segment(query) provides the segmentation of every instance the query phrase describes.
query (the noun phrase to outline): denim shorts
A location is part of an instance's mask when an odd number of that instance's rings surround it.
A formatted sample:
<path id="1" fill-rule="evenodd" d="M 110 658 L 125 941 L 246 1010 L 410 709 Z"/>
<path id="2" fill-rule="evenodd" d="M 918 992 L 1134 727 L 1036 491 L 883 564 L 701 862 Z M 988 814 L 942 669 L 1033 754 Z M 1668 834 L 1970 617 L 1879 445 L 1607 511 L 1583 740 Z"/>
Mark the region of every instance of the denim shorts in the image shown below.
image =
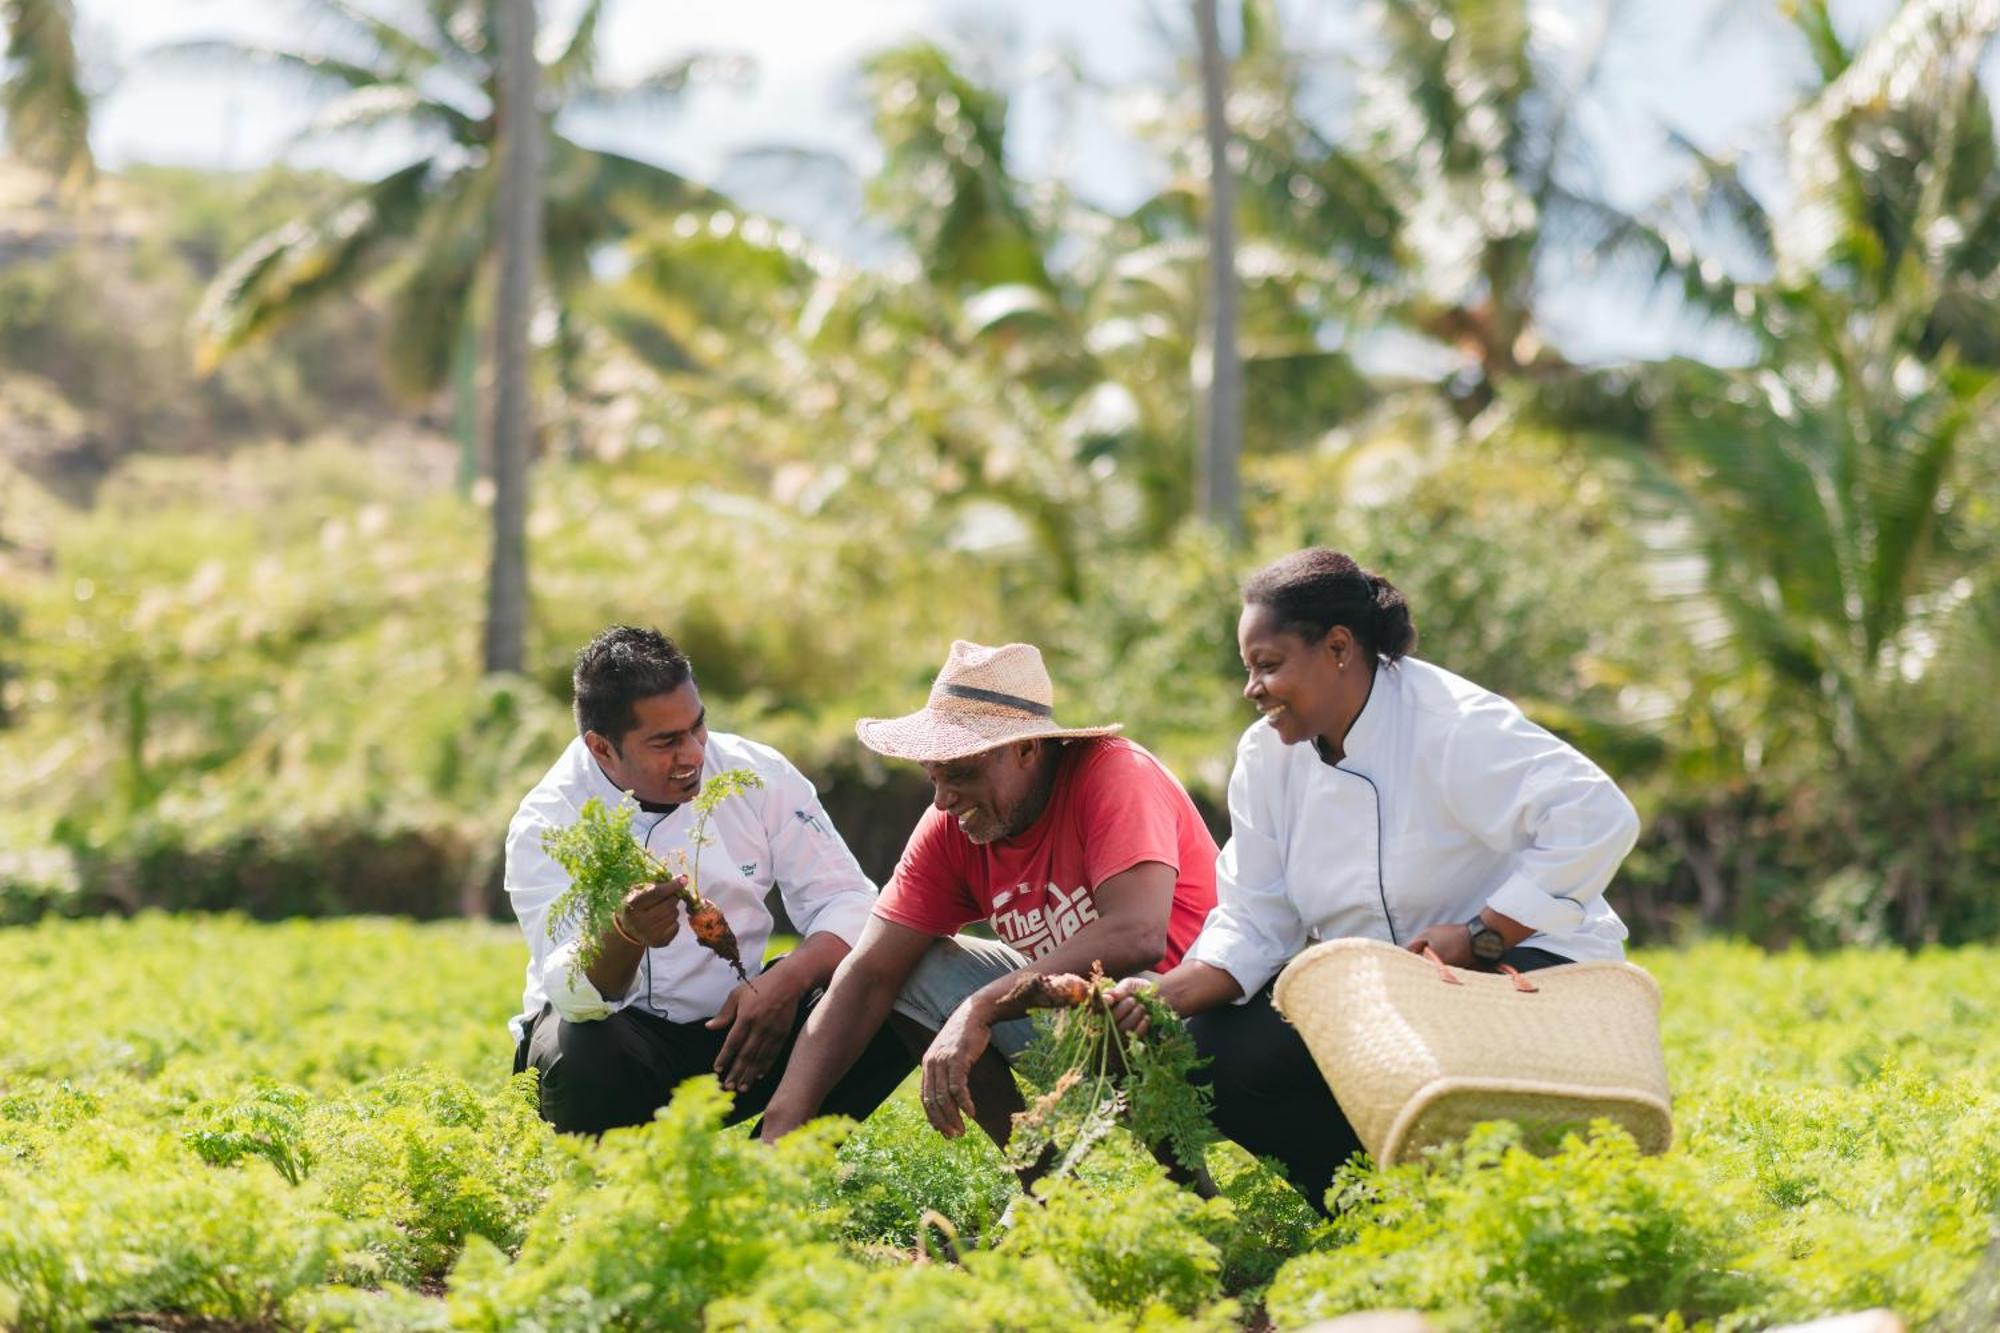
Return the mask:
<path id="1" fill-rule="evenodd" d="M 966 998 L 995 980 L 1028 966 L 1030 959 L 1003 943 L 962 934 L 938 939 L 926 953 L 900 991 L 893 1009 L 935 1033 Z M 1034 1039 L 1033 1020 L 1022 1018 L 1001 1022 L 992 1027 L 991 1046 L 1011 1061 Z"/>

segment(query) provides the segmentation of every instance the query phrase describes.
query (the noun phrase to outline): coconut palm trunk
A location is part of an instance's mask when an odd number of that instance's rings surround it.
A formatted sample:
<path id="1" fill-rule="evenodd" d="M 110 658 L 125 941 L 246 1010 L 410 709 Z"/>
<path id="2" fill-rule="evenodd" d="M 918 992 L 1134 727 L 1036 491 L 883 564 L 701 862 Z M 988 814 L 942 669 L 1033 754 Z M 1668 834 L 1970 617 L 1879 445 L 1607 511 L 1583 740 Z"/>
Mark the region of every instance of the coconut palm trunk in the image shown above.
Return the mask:
<path id="1" fill-rule="evenodd" d="M 496 396 L 492 436 L 493 522 L 484 659 L 486 672 L 517 672 L 523 666 L 527 605 L 526 522 L 528 462 L 534 424 L 529 339 L 536 267 L 542 244 L 542 126 L 537 104 L 538 68 L 534 52 L 535 0 L 502 0 L 501 149 L 503 160 L 499 192 L 499 275 L 496 306 Z"/>
<path id="2" fill-rule="evenodd" d="M 1241 524 L 1238 472 L 1242 437 L 1243 375 L 1238 346 L 1238 285 L 1235 258 L 1235 187 L 1229 155 L 1230 135 L 1226 111 L 1226 62 L 1221 46 L 1217 0 L 1195 0 L 1206 139 L 1209 162 L 1208 256 L 1209 300 L 1194 371 L 1198 399 L 1202 402 L 1197 498 L 1200 515 L 1229 533 L 1240 536 Z"/>
<path id="3" fill-rule="evenodd" d="M 0 114 L 4 114 L 6 144 L 13 154 L 46 174 L 57 196 L 73 199 L 88 184 L 95 170 L 89 146 L 89 100 L 82 86 L 74 37 L 74 0 L 0 0 L 0 30 L 4 30 L 5 48 L 0 54 Z"/>

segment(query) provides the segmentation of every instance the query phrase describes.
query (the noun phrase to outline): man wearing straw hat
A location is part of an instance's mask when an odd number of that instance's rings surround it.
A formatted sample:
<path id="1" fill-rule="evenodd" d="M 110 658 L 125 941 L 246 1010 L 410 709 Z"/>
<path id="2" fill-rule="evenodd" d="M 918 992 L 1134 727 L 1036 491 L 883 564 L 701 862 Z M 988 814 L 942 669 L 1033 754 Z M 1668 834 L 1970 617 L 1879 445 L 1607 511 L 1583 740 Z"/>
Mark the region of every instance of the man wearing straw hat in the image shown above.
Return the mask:
<path id="1" fill-rule="evenodd" d="M 1215 904 L 1215 845 L 1182 785 L 1146 750 L 1116 735 L 1121 726 L 1066 727 L 1055 720 L 1052 685 L 1037 648 L 1023 643 L 992 647 L 957 641 L 921 710 L 895 720 L 863 719 L 856 732 L 870 750 L 922 764 L 935 792 L 859 942 L 838 969 L 765 1113 L 762 1136 L 773 1141 L 818 1112 L 823 1098 L 886 1020 L 924 1050 L 922 1095 L 926 1117 L 947 1138 L 961 1134 L 969 1117 L 1002 1144 L 1022 1103 L 1006 1061 L 1026 1046 L 1034 1031 L 1019 1003 L 1007 998 L 1022 973 L 1086 973 L 1099 962 L 1108 976 L 1167 970 L 1177 964 Z M 958 935 L 961 926 L 988 920 L 998 940 Z"/>

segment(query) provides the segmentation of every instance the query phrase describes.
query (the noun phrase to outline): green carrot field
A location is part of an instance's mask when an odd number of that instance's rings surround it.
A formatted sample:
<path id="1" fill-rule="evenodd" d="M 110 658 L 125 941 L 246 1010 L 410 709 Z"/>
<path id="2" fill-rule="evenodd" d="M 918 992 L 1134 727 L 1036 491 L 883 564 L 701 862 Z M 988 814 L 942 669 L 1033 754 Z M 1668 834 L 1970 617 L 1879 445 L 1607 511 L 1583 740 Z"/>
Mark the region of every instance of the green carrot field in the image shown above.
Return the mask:
<path id="1" fill-rule="evenodd" d="M 1986 1328 L 2000 1171 L 2000 950 L 1766 955 L 1734 944 L 1639 956 L 1663 983 L 1679 1142 L 1668 1156 L 1647 1160 L 1609 1132 L 1541 1160 L 1509 1148 L 1504 1127 L 1484 1131 L 1453 1160 L 1348 1176 L 1338 1222 L 1322 1226 L 1287 1187 L 1231 1148 L 1210 1153 L 1225 1199 L 1205 1203 L 1165 1182 L 1150 1161 L 1116 1140 L 1080 1174 L 998 1224 L 1015 1187 L 983 1138 L 944 1143 L 924 1126 L 907 1089 L 858 1130 L 830 1124 L 771 1151 L 717 1126 L 724 1102 L 712 1085 L 691 1085 L 657 1123 L 588 1145 L 557 1141 L 507 1075 L 506 1020 L 518 991 L 523 948 L 510 927 L 352 919 L 259 926 L 237 918 L 146 916 L 43 924 L 0 933 L 0 1007 L 11 1019 L 0 1074 L 0 1327 L 271 1328 L 1292 1328 L 1351 1309 L 1417 1308 L 1451 1329 L 1752 1328 L 1832 1311 L 1888 1305 L 1917 1328 Z"/>

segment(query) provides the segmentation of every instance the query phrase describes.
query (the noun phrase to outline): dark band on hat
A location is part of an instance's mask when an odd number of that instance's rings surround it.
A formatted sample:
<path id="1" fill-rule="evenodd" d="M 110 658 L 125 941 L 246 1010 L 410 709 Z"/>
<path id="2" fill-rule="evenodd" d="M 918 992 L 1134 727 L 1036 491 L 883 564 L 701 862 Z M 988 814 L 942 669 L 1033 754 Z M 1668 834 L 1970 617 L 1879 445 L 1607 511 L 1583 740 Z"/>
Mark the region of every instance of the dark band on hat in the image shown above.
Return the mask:
<path id="1" fill-rule="evenodd" d="M 941 684 L 937 687 L 941 693 L 959 698 L 999 705 L 1045 718 L 1053 718 L 1052 706 L 1015 695 L 957 684 Z"/>

